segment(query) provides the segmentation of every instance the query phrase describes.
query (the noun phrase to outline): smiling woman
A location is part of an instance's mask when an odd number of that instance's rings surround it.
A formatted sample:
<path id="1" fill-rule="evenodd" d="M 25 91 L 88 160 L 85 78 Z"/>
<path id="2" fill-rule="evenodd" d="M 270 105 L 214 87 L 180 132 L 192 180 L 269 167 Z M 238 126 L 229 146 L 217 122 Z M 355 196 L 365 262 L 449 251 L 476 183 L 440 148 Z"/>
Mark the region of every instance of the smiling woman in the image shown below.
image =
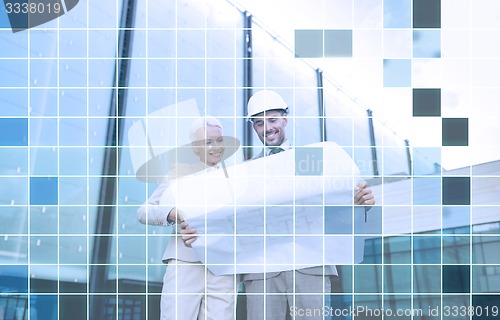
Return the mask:
<path id="1" fill-rule="evenodd" d="M 200 161 L 209 166 L 213 166 L 217 164 L 221 161 L 224 154 L 224 142 L 222 126 L 216 118 L 210 117 L 203 119 L 199 119 L 194 122 L 191 128 L 190 137 L 192 141 L 193 149 L 194 153 L 199 157 Z"/>

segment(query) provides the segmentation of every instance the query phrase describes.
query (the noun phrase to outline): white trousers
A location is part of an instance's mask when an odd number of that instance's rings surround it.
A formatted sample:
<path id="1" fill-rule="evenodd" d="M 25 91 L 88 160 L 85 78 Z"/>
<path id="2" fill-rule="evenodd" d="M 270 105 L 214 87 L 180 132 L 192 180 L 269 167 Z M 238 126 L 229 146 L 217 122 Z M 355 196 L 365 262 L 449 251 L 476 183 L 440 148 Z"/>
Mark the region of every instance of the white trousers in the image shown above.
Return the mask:
<path id="1" fill-rule="evenodd" d="M 216 276 L 206 268 L 203 264 L 196 262 L 194 263 L 171 259 L 167 266 L 163 281 L 163 286 L 161 300 L 161 320 L 233 320 L 235 317 L 235 275 Z"/>

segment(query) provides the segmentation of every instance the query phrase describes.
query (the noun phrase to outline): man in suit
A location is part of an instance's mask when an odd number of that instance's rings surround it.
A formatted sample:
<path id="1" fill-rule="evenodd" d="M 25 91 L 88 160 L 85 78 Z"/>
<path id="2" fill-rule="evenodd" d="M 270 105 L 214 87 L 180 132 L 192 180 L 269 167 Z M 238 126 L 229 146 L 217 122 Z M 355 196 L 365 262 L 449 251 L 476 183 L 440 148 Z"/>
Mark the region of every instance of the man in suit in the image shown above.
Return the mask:
<path id="1" fill-rule="evenodd" d="M 272 272 L 264 274 L 243 274 L 243 281 L 247 295 L 247 320 L 254 320 L 270 319 L 275 320 L 285 320 L 293 310 L 316 310 L 321 311 L 325 307 L 330 305 L 328 300 L 331 290 L 331 276 L 337 276 L 337 271 L 335 266 L 328 265 L 319 267 L 304 268 L 291 271 Z M 270 90 L 261 90 L 253 95 L 248 102 L 247 115 L 253 126 L 254 130 L 265 147 L 254 159 L 273 155 L 291 148 L 290 142 L 286 136 L 286 127 L 288 123 L 288 106 L 279 94 Z M 365 182 L 357 186 L 357 192 L 354 198 L 354 204 L 364 206 L 368 210 L 375 202 L 372 192 Z M 184 243 L 189 247 L 196 239 L 196 230 L 183 224 Z M 303 319 L 323 319 L 323 315 L 308 315 Z M 296 314 L 295 319 L 302 319 L 302 317 Z"/>
<path id="2" fill-rule="evenodd" d="M 276 320 L 284 320 L 292 310 L 323 310 L 324 306 L 329 306 L 329 297 L 331 290 L 331 276 L 337 276 L 337 271 L 334 265 L 299 269 L 292 271 L 273 272 L 264 274 L 247 274 L 242 276 L 247 296 L 247 320 L 271 319 Z M 286 127 L 288 123 L 288 106 L 279 94 L 270 90 L 262 90 L 255 93 L 248 102 L 248 117 L 252 124 L 254 130 L 265 147 L 254 159 L 272 155 L 290 149 L 291 145 L 286 136 Z M 371 206 L 375 204 L 372 192 L 365 182 L 357 186 L 358 191 L 354 198 L 355 205 Z M 322 315 L 304 317 L 308 319 L 323 319 Z M 296 315 L 295 319 L 303 319 Z"/>
<path id="3" fill-rule="evenodd" d="M 180 234 L 173 234 L 164 253 L 162 260 L 167 266 L 163 281 L 161 301 L 161 320 L 190 320 L 197 319 L 230 320 L 234 319 L 234 299 L 235 283 L 234 276 L 215 276 L 200 262 L 193 249 L 184 245 Z M 193 150 L 199 159 L 199 163 L 177 166 L 169 176 L 176 177 L 197 172 L 201 173 L 218 170 L 224 153 L 224 141 L 222 133 L 222 126 L 218 120 L 212 117 L 207 117 L 195 121 L 191 127 L 190 134 Z M 160 199 L 170 183 L 168 179 L 153 192 L 151 196 L 137 211 L 137 218 L 141 223 L 162 226 L 169 226 L 173 225 L 176 231 L 177 224 L 181 225 L 183 221 L 182 215 L 177 209 L 170 206 L 160 205 Z"/>

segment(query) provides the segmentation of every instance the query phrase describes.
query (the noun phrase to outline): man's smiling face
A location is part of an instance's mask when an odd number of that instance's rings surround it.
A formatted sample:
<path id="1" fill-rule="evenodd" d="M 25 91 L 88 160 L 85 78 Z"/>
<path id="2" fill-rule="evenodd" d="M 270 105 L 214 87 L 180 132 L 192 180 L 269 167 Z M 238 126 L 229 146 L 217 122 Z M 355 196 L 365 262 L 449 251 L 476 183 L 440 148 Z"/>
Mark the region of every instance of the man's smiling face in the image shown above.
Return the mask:
<path id="1" fill-rule="evenodd" d="M 286 116 L 283 111 L 277 110 L 271 110 L 255 115 L 252 119 L 253 123 L 253 127 L 258 136 L 262 143 L 266 146 L 280 146 L 286 139 L 286 135 L 285 128 L 287 124 L 288 120 Z"/>

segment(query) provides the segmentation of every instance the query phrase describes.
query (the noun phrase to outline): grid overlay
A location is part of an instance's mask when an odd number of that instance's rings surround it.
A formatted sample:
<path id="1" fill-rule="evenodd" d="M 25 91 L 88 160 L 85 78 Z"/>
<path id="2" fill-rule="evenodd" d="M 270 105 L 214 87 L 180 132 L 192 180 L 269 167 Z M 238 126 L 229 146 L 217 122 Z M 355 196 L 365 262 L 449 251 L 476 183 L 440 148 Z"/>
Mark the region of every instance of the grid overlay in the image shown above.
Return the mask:
<path id="1" fill-rule="evenodd" d="M 368 217 L 370 228 L 365 244 L 365 259 L 361 264 L 339 266 L 340 275 L 332 284 L 331 305 L 338 310 L 362 305 L 375 309 L 424 309 L 441 305 L 441 314 L 429 318 L 440 319 L 445 306 L 481 306 L 483 311 L 500 305 L 499 262 L 496 252 L 500 231 L 496 196 L 499 166 L 497 161 L 449 170 L 439 164 L 459 154 L 472 160 L 481 153 L 498 153 L 498 143 L 474 131 L 491 125 L 500 116 L 492 106 L 500 91 L 500 85 L 488 70 L 497 70 L 499 48 L 491 43 L 500 26 L 490 13 L 496 9 L 494 1 L 458 1 L 456 12 L 452 1 L 439 0 L 440 25 L 416 25 L 415 7 L 430 1 L 324 1 L 313 11 L 322 15 L 313 28 L 294 25 L 295 47 L 287 46 L 255 11 L 252 27 L 252 68 L 244 69 L 243 10 L 251 4 L 222 1 L 171 1 L 160 4 L 147 0 L 136 0 L 132 43 L 120 43 L 123 2 L 80 1 L 70 12 L 39 27 L 12 34 L 4 10 L 0 22 L 0 73 L 0 146 L 2 241 L 0 248 L 0 318 L 39 319 L 54 316 L 63 320 L 78 307 L 80 319 L 92 319 L 95 311 L 105 319 L 150 319 L 158 316 L 158 304 L 165 267 L 161 260 L 171 229 L 138 223 L 135 212 L 157 186 L 136 180 L 127 133 L 135 122 L 143 120 L 148 131 L 151 113 L 173 103 L 195 97 L 200 114 L 219 117 L 225 131 L 251 147 L 254 156 L 262 149 L 256 134 L 245 140 L 243 77 L 251 72 L 253 92 L 265 88 L 277 90 L 291 106 L 287 133 L 295 149 L 321 140 L 316 67 L 322 68 L 326 140 L 335 141 L 351 155 L 376 196 L 377 207 Z M 411 160 L 404 140 L 384 124 L 384 116 L 395 117 L 412 114 L 410 125 L 426 127 L 437 138 L 429 144 L 410 140 Z M 367 114 L 371 101 L 361 102 L 346 89 L 349 85 L 379 92 L 375 97 L 390 102 L 393 95 L 401 100 L 401 109 L 375 110 L 373 118 Z M 121 75 L 117 58 L 128 44 L 132 50 L 125 97 L 121 100 L 117 83 Z M 301 32 L 320 34 L 325 43 L 307 42 L 306 50 L 321 47 L 320 53 L 304 54 L 300 46 Z M 116 127 L 116 147 L 107 143 L 110 114 L 120 114 L 120 107 L 125 113 Z M 111 149 L 119 149 L 115 176 L 105 177 L 106 156 Z M 116 182 L 114 199 L 101 199 L 103 180 Z M 96 232 L 100 219 L 109 219 L 110 227 L 103 235 Z M 98 214 L 103 207 L 112 207 L 113 217 Z M 106 280 L 95 287 L 91 279 L 97 274 Z M 339 9 L 331 20 L 326 17 L 331 5 Z M 233 163 L 243 162 L 243 152 L 237 152 Z M 365 66 L 376 75 L 357 74 Z M 475 100 L 482 93 L 481 106 L 474 110 Z M 353 75 L 348 83 L 342 82 L 347 71 Z M 380 42 L 362 40 L 374 34 Z M 460 314 L 455 319 L 470 319 L 470 314 Z M 106 255 L 94 258 L 97 247 Z M 110 240 L 110 248 L 103 248 L 103 239 Z M 470 77 L 452 72 L 455 67 Z M 352 18 L 335 20 L 338 14 Z M 339 77 L 331 71 L 338 67 Z"/>

